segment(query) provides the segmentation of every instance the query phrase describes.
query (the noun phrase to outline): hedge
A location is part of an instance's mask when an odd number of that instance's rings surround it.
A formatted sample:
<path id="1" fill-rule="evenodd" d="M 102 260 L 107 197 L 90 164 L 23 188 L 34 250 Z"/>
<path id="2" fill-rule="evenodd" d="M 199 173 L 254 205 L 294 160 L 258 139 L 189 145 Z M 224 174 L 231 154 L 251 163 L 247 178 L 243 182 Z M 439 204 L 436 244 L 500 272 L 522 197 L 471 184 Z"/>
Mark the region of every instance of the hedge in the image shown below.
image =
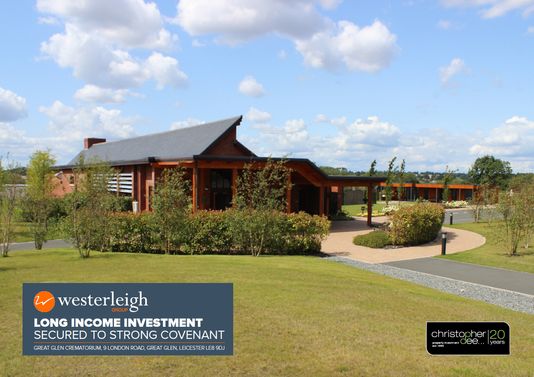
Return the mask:
<path id="1" fill-rule="evenodd" d="M 355 236 L 353 239 L 353 243 L 356 245 L 368 247 L 373 248 L 383 248 L 388 245 L 391 245 L 392 243 L 389 237 L 388 233 L 382 230 L 375 230 L 366 234 Z"/>
<path id="2" fill-rule="evenodd" d="M 444 218 L 444 210 L 442 206 L 438 204 L 428 203 L 418 203 L 412 206 L 402 207 L 392 215 L 389 236 L 393 244 L 398 245 L 418 245 L 432 241 L 437 237 L 442 225 Z"/>
<path id="3" fill-rule="evenodd" d="M 178 250 L 173 250 L 173 253 L 206 254 L 312 254 L 320 252 L 322 240 L 327 236 L 330 223 L 325 217 L 310 215 L 303 212 L 288 214 L 277 211 L 241 210 L 232 209 L 224 211 L 198 211 L 190 215 L 186 222 L 185 237 Z M 163 253 L 161 245 L 161 236 L 151 213 L 134 214 L 130 213 L 118 213 L 113 215 L 110 222 L 109 237 L 110 251 L 121 252 Z"/>

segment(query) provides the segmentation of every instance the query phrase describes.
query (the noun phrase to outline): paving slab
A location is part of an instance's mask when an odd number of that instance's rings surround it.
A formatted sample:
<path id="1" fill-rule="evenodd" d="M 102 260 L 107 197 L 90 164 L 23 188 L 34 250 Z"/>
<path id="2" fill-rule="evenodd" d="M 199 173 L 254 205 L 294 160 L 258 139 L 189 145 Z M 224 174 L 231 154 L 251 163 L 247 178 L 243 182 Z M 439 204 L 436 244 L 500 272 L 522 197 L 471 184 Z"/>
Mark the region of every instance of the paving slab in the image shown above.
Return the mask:
<path id="1" fill-rule="evenodd" d="M 371 232 L 374 229 L 367 227 L 365 220 L 357 219 L 353 221 L 336 221 L 332 222 L 331 230 L 329 236 L 322 242 L 322 252 L 334 256 L 339 256 L 369 263 L 384 263 L 396 261 L 407 260 L 436 256 L 441 254 L 441 240 L 439 237 L 433 242 L 424 245 L 408 247 L 385 249 L 376 249 L 355 245 L 352 242 L 354 236 Z M 483 245 L 486 241 L 484 237 L 476 233 L 464 230 L 444 227 L 442 229 L 447 232 L 447 253 L 450 254 L 472 249 Z M 375 218 L 374 222 L 387 221 L 386 217 Z"/>

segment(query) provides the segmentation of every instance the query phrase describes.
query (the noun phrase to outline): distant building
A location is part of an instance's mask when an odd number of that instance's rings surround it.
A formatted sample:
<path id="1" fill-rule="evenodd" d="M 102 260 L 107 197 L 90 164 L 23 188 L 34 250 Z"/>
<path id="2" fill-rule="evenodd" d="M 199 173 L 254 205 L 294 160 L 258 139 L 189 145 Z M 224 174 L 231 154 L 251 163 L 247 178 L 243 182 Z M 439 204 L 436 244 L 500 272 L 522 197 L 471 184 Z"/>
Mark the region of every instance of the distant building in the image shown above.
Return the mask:
<path id="1" fill-rule="evenodd" d="M 404 183 L 404 194 L 402 200 L 411 201 L 422 199 L 434 202 L 441 202 L 443 198 L 444 185 L 437 183 Z M 449 200 L 454 200 L 471 201 L 477 189 L 477 185 L 467 184 L 449 184 Z M 399 200 L 398 195 L 400 184 L 396 183 L 392 183 L 392 200 Z M 385 194 L 384 190 L 386 186 L 385 182 L 381 182 L 378 187 L 378 193 L 379 200 L 385 198 Z"/>

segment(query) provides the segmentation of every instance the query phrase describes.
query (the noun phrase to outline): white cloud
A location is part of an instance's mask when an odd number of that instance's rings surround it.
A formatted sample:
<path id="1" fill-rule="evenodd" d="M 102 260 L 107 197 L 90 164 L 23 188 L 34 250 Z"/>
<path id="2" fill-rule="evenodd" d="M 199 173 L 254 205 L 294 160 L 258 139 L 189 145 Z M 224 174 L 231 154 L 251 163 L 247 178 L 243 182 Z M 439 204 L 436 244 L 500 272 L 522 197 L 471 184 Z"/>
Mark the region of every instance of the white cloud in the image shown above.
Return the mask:
<path id="1" fill-rule="evenodd" d="M 115 0 L 111 2 L 107 0 L 73 1 L 66 0 L 37 0 L 37 8 L 40 12 L 53 15 L 62 18 L 67 23 L 75 24 L 82 32 L 89 33 L 93 36 L 98 36 L 114 44 L 127 48 L 169 48 L 176 38 L 167 30 L 163 28 L 163 18 L 156 4 L 152 2 L 147 3 L 142 0 Z"/>
<path id="2" fill-rule="evenodd" d="M 329 119 L 326 115 L 322 114 L 317 114 L 314 120 L 317 123 L 325 123 L 329 121 Z"/>
<path id="3" fill-rule="evenodd" d="M 453 77 L 458 75 L 458 74 L 466 72 L 467 70 L 466 66 L 463 60 L 459 58 L 453 58 L 448 65 L 439 69 L 439 74 L 442 85 L 447 85 Z"/>
<path id="4" fill-rule="evenodd" d="M 534 145 L 534 122 L 525 117 L 517 116 L 513 116 L 505 121 L 501 126 L 496 127 L 491 130 L 489 135 L 470 148 L 470 153 L 476 155 L 492 154 L 501 156 L 519 158 L 525 158 L 534 159 L 534 150 L 531 145 Z"/>
<path id="5" fill-rule="evenodd" d="M 38 110 L 49 118 L 48 129 L 55 135 L 69 141 L 74 140 L 79 141 L 86 137 L 97 136 L 116 138 L 126 138 L 134 135 L 134 131 L 133 126 L 134 120 L 123 116 L 120 110 L 116 109 L 108 109 L 101 106 L 93 107 L 84 107 L 74 108 L 66 105 L 59 101 L 55 101 L 50 107 L 41 106 Z"/>
<path id="6" fill-rule="evenodd" d="M 162 89 L 166 86 L 177 87 L 182 87 L 186 85 L 188 78 L 186 74 L 180 70 L 178 61 L 172 57 L 164 56 L 159 53 L 153 53 L 147 60 L 145 64 L 151 76 L 156 80 L 158 89 Z"/>
<path id="7" fill-rule="evenodd" d="M 276 0 L 272 1 L 254 0 L 181 0 L 178 4 L 178 12 L 175 22 L 182 26 L 192 36 L 206 35 L 215 36 L 217 41 L 230 44 L 241 43 L 257 37 L 273 33 L 289 39 L 295 43 L 295 47 L 302 55 L 306 64 L 315 68 L 336 69 L 340 67 L 368 72 L 376 72 L 388 66 L 398 50 L 396 43 L 396 36 L 379 20 L 374 21 L 371 25 L 360 27 L 349 21 L 334 22 L 320 13 L 320 9 L 335 9 L 341 1 L 335 0 L 300 0 L 286 1 Z M 285 58 L 285 51 L 279 58 Z"/>
<path id="8" fill-rule="evenodd" d="M 158 88 L 168 85 L 175 87 L 183 86 L 188 77 L 179 68 L 178 61 L 174 58 L 162 55 L 161 53 L 155 52 L 144 61 L 133 56 L 125 50 L 115 49 L 101 38 L 86 34 L 73 25 L 67 24 L 65 28 L 65 33 L 54 34 L 48 41 L 41 44 L 41 51 L 55 60 L 59 66 L 73 69 L 74 76 L 85 81 L 90 84 L 104 88 L 121 89 L 138 87 L 151 78 L 156 80 Z"/>
<path id="9" fill-rule="evenodd" d="M 192 42 L 192 46 L 198 48 L 205 47 L 206 45 L 205 43 L 198 39 L 193 39 Z"/>
<path id="10" fill-rule="evenodd" d="M 9 90 L 0 87 L 0 122 L 9 122 L 14 121 L 27 116 L 26 99 L 20 96 Z"/>
<path id="11" fill-rule="evenodd" d="M 527 29 L 527 33 L 531 34 L 534 33 L 534 26 L 529 26 Z"/>
<path id="12" fill-rule="evenodd" d="M 124 116 L 119 109 L 108 109 L 100 106 L 94 107 L 70 107 L 57 100 L 49 107 L 42 106 L 38 110 L 49 119 L 47 136 L 35 137 L 22 130 L 16 129 L 12 124 L 0 122 L 0 156 L 9 153 L 11 157 L 17 161 L 25 163 L 31 154 L 36 150 L 50 149 L 53 155 L 57 158 L 59 163 L 67 162 L 78 152 L 82 149 L 83 138 L 93 136 L 114 139 L 130 137 L 135 135 L 133 126 L 136 120 Z"/>
<path id="13" fill-rule="evenodd" d="M 125 101 L 127 96 L 132 94 L 131 92 L 125 89 L 114 90 L 107 88 L 103 88 L 93 85 L 88 84 L 81 88 L 76 91 L 74 97 L 79 100 L 87 102 L 104 103 L 121 103 Z"/>
<path id="14" fill-rule="evenodd" d="M 173 130 L 190 127 L 201 124 L 205 123 L 206 122 L 193 118 L 187 118 L 186 120 L 173 122 L 171 125 L 170 129 Z"/>
<path id="15" fill-rule="evenodd" d="M 60 23 L 58 19 L 54 17 L 50 16 L 45 16 L 47 17 L 40 17 L 38 18 L 38 22 L 39 24 L 50 25 L 59 25 Z"/>
<path id="16" fill-rule="evenodd" d="M 452 22 L 448 20 L 441 20 L 437 22 L 436 26 L 440 29 L 444 30 L 448 30 L 451 29 L 452 25 Z"/>
<path id="17" fill-rule="evenodd" d="M 255 123 L 265 123 L 270 121 L 272 117 L 270 113 L 258 109 L 253 107 L 251 107 L 246 115 L 247 120 L 248 120 Z"/>
<path id="18" fill-rule="evenodd" d="M 327 20 L 318 12 L 317 5 L 330 9 L 338 5 L 339 1 L 319 0 L 268 1 L 260 0 L 182 0 L 178 2 L 176 22 L 190 34 L 195 36 L 209 34 L 218 35 L 221 42 L 232 44 L 243 42 L 259 36 L 271 33 L 275 33 L 293 38 L 305 38 L 320 30 Z"/>
<path id="19" fill-rule="evenodd" d="M 239 92 L 245 95 L 253 97 L 260 97 L 264 95 L 265 91 L 263 85 L 258 82 L 253 76 L 247 76 L 239 83 L 238 88 Z"/>
<path id="20" fill-rule="evenodd" d="M 38 10 L 62 21 L 65 25 L 64 31 L 53 35 L 41 44 L 41 51 L 45 57 L 52 58 L 60 67 L 73 69 L 73 75 L 91 85 L 109 89 L 125 89 L 140 86 L 150 79 L 155 79 L 158 89 L 165 86 L 182 87 L 187 80 L 185 73 L 180 70 L 178 61 L 174 57 L 166 56 L 152 50 L 170 49 L 178 39 L 163 27 L 163 18 L 155 3 L 138 0 L 119 0 L 111 2 L 106 0 L 80 1 L 76 2 L 64 0 L 38 0 L 37 5 Z M 149 58 L 141 58 L 138 54 L 142 49 L 149 50 Z"/>
<path id="21" fill-rule="evenodd" d="M 315 118 L 315 123 L 328 123 L 335 126 L 344 126 L 347 122 L 347 118 L 346 116 L 342 116 L 335 118 L 330 119 L 330 118 L 323 114 L 317 114 Z"/>
<path id="22" fill-rule="evenodd" d="M 103 87 L 118 88 L 126 88 L 140 85 L 149 78 L 143 67 L 143 65 L 124 50 L 113 49 L 102 39 L 85 34 L 73 25 L 67 24 L 65 34 L 54 34 L 48 41 L 41 44 L 41 51 L 55 60 L 60 67 L 68 67 L 73 69 L 74 76 L 89 83 Z"/>
<path id="23" fill-rule="evenodd" d="M 440 0 L 447 7 L 456 7 L 465 8 L 469 7 L 478 8 L 482 8 L 480 12 L 483 18 L 494 18 L 502 16 L 513 11 L 522 11 L 523 16 L 527 16 L 534 11 L 534 0 Z"/>
<path id="24" fill-rule="evenodd" d="M 388 66 L 398 51 L 396 43 L 396 37 L 381 21 L 375 20 L 370 26 L 360 27 L 349 21 L 341 21 L 336 24 L 332 24 L 329 29 L 317 33 L 307 39 L 299 39 L 295 41 L 296 47 L 303 57 L 306 64 L 316 68 L 323 68 L 335 70 L 343 66 L 350 70 L 357 70 L 367 72 L 376 72 Z"/>
<path id="25" fill-rule="evenodd" d="M 401 133 L 399 128 L 392 124 L 382 121 L 376 116 L 370 116 L 366 119 L 359 119 L 348 125 L 340 128 L 341 131 L 339 136 L 340 140 L 340 144 L 346 145 L 349 144 L 364 144 L 378 146 L 394 146 L 398 144 L 400 135 Z"/>

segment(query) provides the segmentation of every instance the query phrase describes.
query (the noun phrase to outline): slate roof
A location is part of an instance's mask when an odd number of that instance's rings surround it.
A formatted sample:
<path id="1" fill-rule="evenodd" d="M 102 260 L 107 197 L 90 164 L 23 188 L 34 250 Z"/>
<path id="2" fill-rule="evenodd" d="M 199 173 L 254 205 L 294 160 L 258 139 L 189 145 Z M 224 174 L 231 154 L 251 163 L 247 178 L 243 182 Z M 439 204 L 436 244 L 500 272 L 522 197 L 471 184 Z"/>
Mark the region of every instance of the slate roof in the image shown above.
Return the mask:
<path id="1" fill-rule="evenodd" d="M 170 131 L 115 141 L 95 144 L 88 149 L 80 151 L 66 166 L 75 166 L 82 154 L 86 161 L 93 159 L 105 161 L 113 165 L 136 162 L 146 161 L 150 158 L 163 161 L 167 160 L 193 158 L 193 156 L 202 154 L 231 128 L 240 124 L 243 116 L 239 116 L 217 121 Z"/>

